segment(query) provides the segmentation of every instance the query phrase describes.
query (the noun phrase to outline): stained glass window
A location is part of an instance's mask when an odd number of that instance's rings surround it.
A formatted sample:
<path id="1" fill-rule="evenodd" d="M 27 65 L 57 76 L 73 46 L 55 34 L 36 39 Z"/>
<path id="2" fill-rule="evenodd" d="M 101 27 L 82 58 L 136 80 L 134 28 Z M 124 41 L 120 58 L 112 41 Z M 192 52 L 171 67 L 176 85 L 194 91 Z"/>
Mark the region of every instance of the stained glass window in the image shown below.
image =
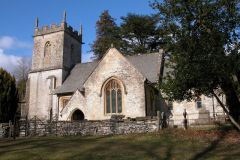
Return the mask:
<path id="1" fill-rule="evenodd" d="M 112 90 L 111 94 L 112 92 L 112 113 L 116 113 L 116 91 L 114 90 Z"/>
<path id="2" fill-rule="evenodd" d="M 110 107 L 111 109 L 111 105 L 110 102 L 111 104 L 110 97 L 110 91 L 106 91 L 106 111 L 107 113 L 111 113 Z"/>
<path id="3" fill-rule="evenodd" d="M 105 87 L 105 101 L 106 113 L 121 113 L 122 111 L 122 93 L 120 85 L 118 81 L 114 79 L 108 82 Z"/>
<path id="4" fill-rule="evenodd" d="M 117 105 L 118 109 L 118 113 L 121 113 L 122 111 L 122 95 L 121 90 L 118 90 L 117 94 L 117 98 L 118 106 Z"/>

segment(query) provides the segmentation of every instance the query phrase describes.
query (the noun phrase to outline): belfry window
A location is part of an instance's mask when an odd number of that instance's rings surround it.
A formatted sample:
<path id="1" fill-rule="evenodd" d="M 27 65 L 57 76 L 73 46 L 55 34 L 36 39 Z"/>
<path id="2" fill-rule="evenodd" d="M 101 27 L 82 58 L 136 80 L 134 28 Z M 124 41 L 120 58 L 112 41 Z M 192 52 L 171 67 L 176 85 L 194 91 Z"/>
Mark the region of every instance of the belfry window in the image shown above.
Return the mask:
<path id="1" fill-rule="evenodd" d="M 51 53 L 51 44 L 48 40 L 45 44 L 44 49 L 44 57 L 47 56 L 49 56 Z"/>
<path id="2" fill-rule="evenodd" d="M 105 87 L 105 111 L 107 114 L 112 113 L 122 113 L 122 92 L 121 87 L 118 81 L 114 79 L 108 82 Z"/>

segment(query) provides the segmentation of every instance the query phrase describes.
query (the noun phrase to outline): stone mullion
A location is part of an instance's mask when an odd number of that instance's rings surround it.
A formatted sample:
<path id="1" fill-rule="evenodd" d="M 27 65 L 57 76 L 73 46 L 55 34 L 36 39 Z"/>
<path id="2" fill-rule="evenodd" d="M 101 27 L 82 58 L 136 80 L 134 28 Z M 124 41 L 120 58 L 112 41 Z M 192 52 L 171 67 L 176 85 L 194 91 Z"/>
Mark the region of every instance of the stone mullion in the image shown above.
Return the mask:
<path id="1" fill-rule="evenodd" d="M 112 113 L 112 89 L 110 89 L 110 113 Z"/>
<path id="2" fill-rule="evenodd" d="M 118 113 L 118 96 L 117 98 L 118 94 L 118 89 L 114 91 L 116 92 L 115 96 L 116 100 L 116 104 L 115 109 L 116 107 L 116 113 Z"/>

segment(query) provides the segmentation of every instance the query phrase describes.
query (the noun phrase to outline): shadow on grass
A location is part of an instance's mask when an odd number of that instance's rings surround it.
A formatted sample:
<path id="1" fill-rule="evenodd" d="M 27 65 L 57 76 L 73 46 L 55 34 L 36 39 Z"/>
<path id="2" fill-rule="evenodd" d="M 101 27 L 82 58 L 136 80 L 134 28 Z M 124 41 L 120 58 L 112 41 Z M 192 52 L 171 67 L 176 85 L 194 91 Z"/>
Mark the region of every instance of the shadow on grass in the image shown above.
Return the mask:
<path id="1" fill-rule="evenodd" d="M 166 146 L 165 146 L 160 142 L 162 141 L 154 142 L 150 142 L 147 140 L 140 141 L 136 141 L 135 137 L 134 140 L 127 139 L 123 139 L 122 141 L 118 139 L 120 141 L 102 141 L 90 149 L 85 151 L 84 154 L 80 153 L 70 156 L 72 157 L 67 157 L 67 159 L 85 159 L 98 160 L 105 159 L 103 160 L 122 159 L 126 159 L 130 160 L 134 159 L 146 159 L 157 160 L 161 159 L 168 160 L 172 159 L 172 145 L 170 144 Z M 155 150 L 158 149 L 160 148 L 161 152 Z"/>
<path id="2" fill-rule="evenodd" d="M 176 130 L 166 130 L 159 134 L 144 134 L 112 136 L 96 136 L 82 137 L 78 136 L 58 137 L 44 137 L 25 139 L 19 139 L 16 141 L 11 140 L 7 143 L 1 144 L 0 140 L 0 155 L 6 156 L 13 153 L 17 156 L 23 153 L 27 154 L 25 159 L 32 159 L 32 155 L 40 159 L 43 155 L 47 159 L 58 159 L 59 157 L 62 159 L 87 159 L 96 160 L 127 159 L 129 160 L 134 159 L 146 159 L 157 160 L 161 159 L 165 160 L 178 159 L 187 159 L 194 160 L 203 159 L 210 156 L 213 151 L 219 152 L 219 149 L 227 149 L 228 147 L 219 148 L 218 146 L 221 141 L 226 135 L 229 130 L 230 129 L 219 126 L 218 130 L 220 134 L 216 137 L 217 139 L 209 142 L 207 148 L 205 143 L 200 145 L 195 145 L 197 140 L 186 141 L 185 139 L 181 139 L 177 136 L 175 137 L 173 133 Z M 235 157 L 239 154 L 235 151 L 227 154 L 235 153 Z M 193 148 L 199 147 L 200 146 L 197 151 Z"/>
<path id="3" fill-rule="evenodd" d="M 231 130 L 231 128 L 227 126 L 227 127 L 223 125 L 220 125 L 220 123 L 217 130 L 220 131 L 220 134 L 217 139 L 213 141 L 204 149 L 200 152 L 196 154 L 191 158 L 188 160 L 198 160 L 205 157 L 206 156 L 211 152 L 212 152 L 217 148 L 219 144 L 224 138 L 229 130 Z"/>
<path id="4" fill-rule="evenodd" d="M 152 160 L 158 160 L 162 158 L 157 154 L 153 152 L 154 148 L 154 146 L 148 148 L 141 146 L 137 145 L 133 145 L 125 143 L 119 142 L 105 142 L 99 144 L 93 148 L 89 150 L 87 150 L 84 154 L 80 153 L 70 156 L 72 157 L 67 157 L 67 159 L 73 159 L 71 160 L 78 159 L 85 159 L 98 160 L 105 159 L 103 160 L 122 159 L 129 159 L 127 160 L 136 159 L 141 159 L 144 157 L 150 158 Z"/>
<path id="5" fill-rule="evenodd" d="M 44 149 L 48 151 L 51 150 L 57 150 L 59 146 L 66 145 L 71 147 L 75 145 L 81 146 L 81 144 L 96 142 L 103 139 L 110 137 L 108 136 L 99 136 L 93 137 L 95 136 L 89 137 L 78 137 L 71 136 L 67 137 L 37 137 L 31 138 L 33 137 L 28 138 L 24 138 L 16 140 L 4 140 L 4 144 L 1 144 L 0 142 L 0 156 L 3 154 L 8 154 L 12 152 L 21 152 L 35 149 L 39 149 L 46 148 Z M 78 143 L 76 142 L 80 142 L 80 144 Z"/>

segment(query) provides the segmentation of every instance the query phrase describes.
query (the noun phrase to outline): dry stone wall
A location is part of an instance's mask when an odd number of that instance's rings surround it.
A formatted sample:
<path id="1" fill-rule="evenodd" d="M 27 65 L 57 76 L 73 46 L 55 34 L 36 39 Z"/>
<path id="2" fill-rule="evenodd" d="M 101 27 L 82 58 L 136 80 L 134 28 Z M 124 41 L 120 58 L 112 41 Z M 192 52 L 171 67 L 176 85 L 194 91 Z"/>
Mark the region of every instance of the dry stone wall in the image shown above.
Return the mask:
<path id="1" fill-rule="evenodd" d="M 115 119 L 96 121 L 80 121 L 76 122 L 66 121 L 49 122 L 35 121 L 29 121 L 28 126 L 26 125 L 22 125 L 20 133 L 20 135 L 40 136 L 51 135 L 63 136 L 72 135 L 109 135 L 118 134 L 139 133 L 155 132 L 159 129 L 158 124 L 160 124 L 156 122 L 159 120 L 155 117 L 143 117 L 145 118 L 127 119 Z M 23 133 L 27 130 L 27 134 Z M 28 129 L 25 128 L 27 127 Z"/>
<path id="2" fill-rule="evenodd" d="M 7 137 L 9 133 L 9 128 L 10 130 L 9 125 L 8 123 L 0 123 L 0 138 L 2 138 Z"/>

